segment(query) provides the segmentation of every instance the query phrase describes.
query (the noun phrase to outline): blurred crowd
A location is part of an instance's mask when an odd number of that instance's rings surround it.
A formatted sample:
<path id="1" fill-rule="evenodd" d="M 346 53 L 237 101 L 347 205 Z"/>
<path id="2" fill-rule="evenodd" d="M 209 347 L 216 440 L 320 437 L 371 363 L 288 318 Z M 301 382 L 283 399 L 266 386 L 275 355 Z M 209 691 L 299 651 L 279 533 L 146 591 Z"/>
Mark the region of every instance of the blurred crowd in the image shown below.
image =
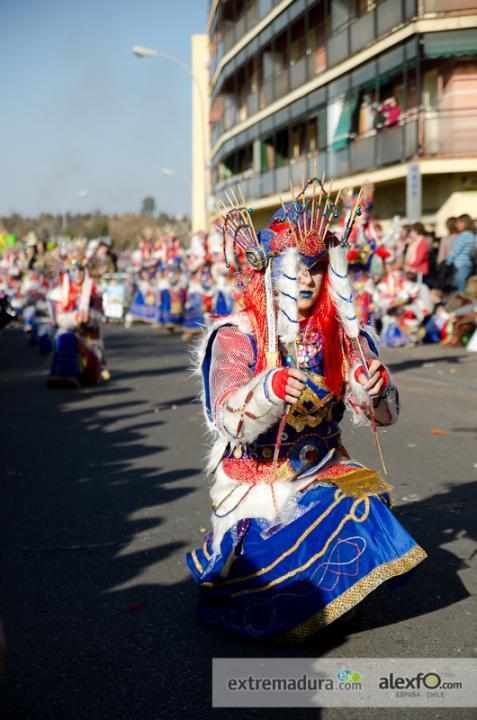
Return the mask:
<path id="1" fill-rule="evenodd" d="M 356 245 L 350 252 L 350 269 L 363 323 L 373 325 L 384 344 L 394 347 L 422 343 L 438 343 L 454 346 L 468 345 L 475 331 L 477 314 L 477 244 L 474 222 L 469 214 L 449 218 L 446 223 L 448 234 L 438 240 L 422 223 L 404 224 L 397 216 L 386 234 L 374 220 L 369 207 L 355 238 Z"/>
<path id="2" fill-rule="evenodd" d="M 201 331 L 209 318 L 227 314 L 241 307 L 241 293 L 235 282 L 235 273 L 244 259 L 230 247 L 224 248 L 221 227 L 218 223 L 210 232 L 193 234 L 184 248 L 174 236 L 151 227 L 145 227 L 135 249 L 116 254 L 110 237 L 92 239 L 59 237 L 45 242 L 30 232 L 20 240 L 0 228 L 0 328 L 11 322 L 21 323 L 30 343 L 52 357 L 49 385 L 81 385 L 102 382 L 109 378 L 101 329 L 102 322 L 122 322 L 129 328 L 135 323 L 149 323 L 170 333 L 179 331 L 186 342 Z M 477 349 L 477 247 L 474 220 L 467 214 L 447 219 L 447 236 L 438 239 L 420 222 L 405 225 L 397 215 L 385 232 L 373 214 L 372 188 L 361 200 L 360 212 L 350 237 L 349 270 L 362 323 L 373 326 L 384 344 L 393 347 L 432 343 Z M 346 206 L 351 207 L 356 198 L 350 190 L 344 194 L 345 209 L 337 223 L 346 222 Z"/>

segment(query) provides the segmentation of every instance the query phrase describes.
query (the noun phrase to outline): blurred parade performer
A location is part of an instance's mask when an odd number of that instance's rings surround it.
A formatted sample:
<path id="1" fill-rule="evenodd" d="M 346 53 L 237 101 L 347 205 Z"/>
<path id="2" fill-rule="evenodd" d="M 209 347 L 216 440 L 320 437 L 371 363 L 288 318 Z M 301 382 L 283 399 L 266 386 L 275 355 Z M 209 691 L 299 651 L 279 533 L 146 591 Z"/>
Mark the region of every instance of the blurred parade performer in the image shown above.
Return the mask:
<path id="1" fill-rule="evenodd" d="M 370 186 L 360 200 L 359 208 L 360 212 L 356 219 L 349 240 L 351 246 L 348 253 L 348 260 L 352 277 L 359 272 L 369 273 L 373 257 L 376 255 L 384 262 L 389 258 L 391 254 L 384 244 L 379 227 L 372 212 L 374 202 L 373 187 Z M 342 227 L 345 227 L 353 210 L 357 196 L 349 193 L 345 195 L 344 204 L 345 208 L 342 218 Z"/>
<path id="2" fill-rule="evenodd" d="M 338 202 L 317 178 L 310 179 L 295 199 L 274 215 L 268 228 L 256 233 L 246 206 L 233 206 L 224 217 L 224 234 L 241 247 L 250 266 L 241 273 L 244 311 L 214 321 L 198 349 L 198 369 L 203 381 L 202 398 L 206 420 L 214 439 L 207 469 L 212 479 L 212 529 L 202 547 L 188 554 L 187 563 L 199 587 L 199 617 L 216 627 L 251 638 L 300 642 L 346 613 L 385 581 L 408 572 L 428 556 L 391 513 L 391 487 L 380 475 L 349 456 L 342 443 L 339 424 L 347 407 L 356 423 L 370 425 L 380 452 L 378 426 L 392 425 L 399 415 L 398 393 L 388 370 L 380 363 L 372 334 L 358 325 L 347 268 L 348 241 L 359 206 L 359 198 L 338 238 L 329 232 L 330 219 L 339 215 Z"/>
<path id="3" fill-rule="evenodd" d="M 130 271 L 133 277 L 132 301 L 125 316 L 125 327 L 131 327 L 134 321 L 139 321 L 159 325 L 161 321 L 161 294 L 160 289 L 162 272 L 165 260 L 165 244 L 161 239 L 155 240 L 152 228 L 146 227 L 143 232 L 138 248 L 131 254 L 131 266 Z"/>
<path id="4" fill-rule="evenodd" d="M 217 226 L 212 233 L 209 242 L 210 258 L 212 266 L 212 288 L 211 315 L 228 315 L 233 312 L 235 296 L 235 286 L 233 274 L 233 268 L 227 267 L 223 256 L 224 256 L 222 236 Z M 232 250 L 231 246 L 225 249 L 230 253 Z M 238 261 L 234 258 L 234 264 Z"/>
<path id="5" fill-rule="evenodd" d="M 371 273 L 375 272 L 374 265 L 381 263 L 384 269 L 387 258 L 391 256 L 382 239 L 380 229 L 372 213 L 374 200 L 372 187 L 367 188 L 360 201 L 359 207 L 360 213 L 357 217 L 350 235 L 349 242 L 351 246 L 348 253 L 349 271 L 359 320 L 363 324 L 370 324 L 372 320 L 371 310 L 372 306 L 372 288 Z M 344 228 L 350 217 L 357 199 L 356 195 L 349 191 L 344 196 L 344 209 L 341 219 L 341 227 Z"/>
<path id="6" fill-rule="evenodd" d="M 112 242 L 110 238 L 102 237 L 97 240 L 89 243 L 87 267 L 91 276 L 96 283 L 99 283 L 106 274 L 117 273 L 117 258 L 112 248 Z"/>
<path id="7" fill-rule="evenodd" d="M 187 288 L 187 292 L 184 310 L 184 331 L 182 337 L 183 341 L 188 341 L 203 330 L 206 320 L 206 294 L 202 279 L 205 273 L 207 272 L 205 268 L 200 268 L 191 273 Z"/>
<path id="8" fill-rule="evenodd" d="M 399 270 L 395 270 L 388 273 L 387 277 L 378 286 L 374 303 L 376 313 L 380 319 L 381 327 L 380 338 L 383 343 L 391 347 L 411 346 L 424 339 L 426 332 L 423 324 L 432 312 L 434 305 L 429 288 L 424 283 L 419 281 L 414 273 L 408 273 Z"/>
<path id="9" fill-rule="evenodd" d="M 217 316 L 229 315 L 233 312 L 234 304 L 234 290 L 233 277 L 223 262 L 219 265 L 215 263 L 214 270 L 214 288 L 211 311 L 212 315 Z"/>
<path id="10" fill-rule="evenodd" d="M 160 324 L 167 332 L 172 333 L 183 325 L 184 319 L 184 310 L 186 291 L 186 280 L 182 270 L 180 245 L 176 239 L 172 238 L 166 238 L 166 264 L 162 274 L 160 285 Z"/>
<path id="11" fill-rule="evenodd" d="M 160 314 L 159 291 L 157 285 L 155 270 L 150 270 L 146 268 L 141 268 L 135 281 L 134 286 L 133 299 L 125 318 L 125 323 L 126 327 L 130 327 L 135 320 L 156 324 L 159 323 Z"/>
<path id="12" fill-rule="evenodd" d="M 55 306 L 55 318 L 58 329 L 54 343 L 52 364 L 48 381 L 48 387 L 78 387 L 82 385 L 96 385 L 102 380 L 109 380 L 109 372 L 103 367 L 104 359 L 104 349 L 100 331 L 101 311 L 101 298 L 91 277 L 85 269 L 83 260 L 79 258 L 71 259 L 70 269 L 63 274 L 61 286 L 52 291 L 49 295 Z"/>
<path id="13" fill-rule="evenodd" d="M 207 243 L 205 233 L 200 233 L 192 236 L 187 264 L 189 275 L 188 279 L 184 312 L 184 331 L 182 337 L 183 341 L 188 341 L 203 330 L 210 305 L 207 298 L 210 294 L 210 267 L 207 258 Z"/>

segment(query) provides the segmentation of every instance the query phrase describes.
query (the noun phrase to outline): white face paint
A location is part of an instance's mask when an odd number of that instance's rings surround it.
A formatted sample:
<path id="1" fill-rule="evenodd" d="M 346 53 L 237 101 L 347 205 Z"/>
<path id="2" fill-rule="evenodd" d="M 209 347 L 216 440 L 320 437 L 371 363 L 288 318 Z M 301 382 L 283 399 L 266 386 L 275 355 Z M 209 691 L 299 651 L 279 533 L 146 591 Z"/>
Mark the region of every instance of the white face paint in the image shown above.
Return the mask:
<path id="1" fill-rule="evenodd" d="M 298 292 L 298 319 L 302 320 L 309 316 L 318 298 L 326 273 L 326 266 L 321 264 L 310 270 L 300 261 L 297 270 Z"/>

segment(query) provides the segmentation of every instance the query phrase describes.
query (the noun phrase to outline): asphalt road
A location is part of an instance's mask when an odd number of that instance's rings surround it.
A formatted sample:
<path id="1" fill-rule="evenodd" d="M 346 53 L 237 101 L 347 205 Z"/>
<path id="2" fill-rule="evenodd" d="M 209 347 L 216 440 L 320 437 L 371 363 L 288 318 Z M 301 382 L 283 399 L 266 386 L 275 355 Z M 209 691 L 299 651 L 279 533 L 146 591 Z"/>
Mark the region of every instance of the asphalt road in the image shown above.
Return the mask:
<path id="1" fill-rule="evenodd" d="M 181 341 L 145 327 L 107 327 L 106 337 L 112 381 L 104 387 L 78 391 L 46 390 L 46 365 L 18 330 L 5 331 L 0 343 L 1 440 L 0 539 L 1 609 L 9 645 L 7 673 L 1 682 L 0 720 L 157 720 L 161 718 L 324 718 L 471 718 L 469 709 L 343 710 L 211 709 L 211 659 L 215 657 L 470 657 L 476 654 L 475 556 L 476 536 L 477 410 L 477 357 L 462 350 L 433 347 L 385 351 L 401 390 L 402 411 L 399 423 L 382 435 L 384 450 L 394 494 L 396 516 L 430 555 L 400 588 L 391 592 L 385 584 L 362 603 L 354 622 L 331 625 L 305 646 L 290 648 L 258 644 L 223 635 L 201 624 L 194 615 L 196 589 L 183 562 L 186 551 L 200 545 L 204 528 L 209 528 L 209 494 L 200 468 L 205 454 L 202 417 L 188 355 Z M 356 457 L 377 467 L 377 458 L 369 430 L 345 425 L 346 445 Z"/>

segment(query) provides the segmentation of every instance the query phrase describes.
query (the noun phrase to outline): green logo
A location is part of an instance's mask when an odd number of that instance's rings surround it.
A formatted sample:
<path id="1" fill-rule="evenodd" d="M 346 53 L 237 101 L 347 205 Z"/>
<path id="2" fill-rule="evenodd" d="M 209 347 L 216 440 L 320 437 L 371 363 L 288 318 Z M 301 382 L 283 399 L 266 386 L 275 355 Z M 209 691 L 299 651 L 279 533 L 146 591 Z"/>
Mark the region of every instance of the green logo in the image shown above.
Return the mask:
<path id="1" fill-rule="evenodd" d="M 353 671 L 350 669 L 344 668 L 337 672 L 337 677 L 341 682 L 345 682 L 352 683 L 359 682 L 361 679 L 361 675 L 358 671 Z"/>
<path id="2" fill-rule="evenodd" d="M 427 688 L 432 689 L 439 687 L 441 681 L 440 677 L 436 673 L 430 672 L 425 675 L 424 679 L 424 683 Z"/>

